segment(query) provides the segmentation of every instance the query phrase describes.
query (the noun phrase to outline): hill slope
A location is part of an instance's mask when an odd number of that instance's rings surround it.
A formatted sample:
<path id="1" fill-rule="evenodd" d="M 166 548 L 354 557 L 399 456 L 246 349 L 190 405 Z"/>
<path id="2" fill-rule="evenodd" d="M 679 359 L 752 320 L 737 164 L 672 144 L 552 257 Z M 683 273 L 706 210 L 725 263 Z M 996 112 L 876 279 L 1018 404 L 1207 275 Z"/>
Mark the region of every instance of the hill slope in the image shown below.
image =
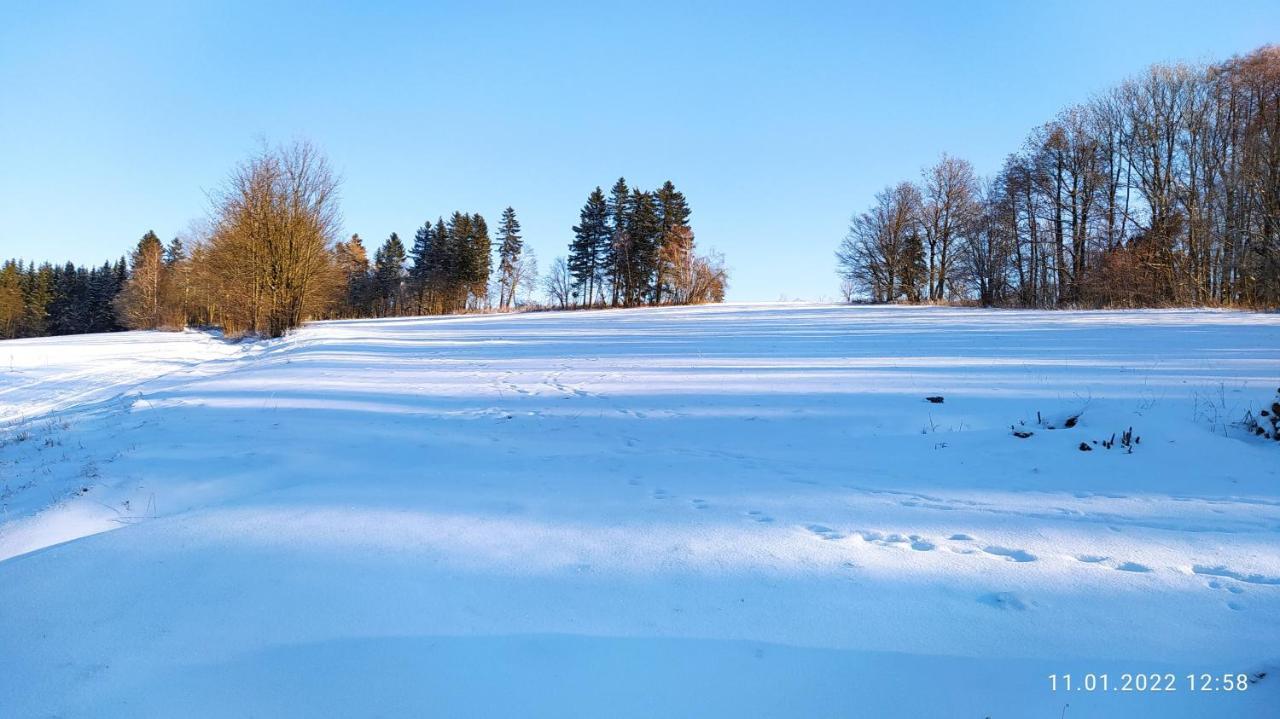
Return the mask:
<path id="1" fill-rule="evenodd" d="M 1280 701 L 1280 450 L 1229 425 L 1270 400 L 1280 380 L 1280 316 L 1216 312 L 1003 312 L 933 308 L 728 305 L 716 307 L 317 323 L 281 341 L 234 346 L 197 334 L 138 333 L 2 343 L 11 365 L 0 381 L 0 416 L 11 422 L 0 455 L 0 705 L 20 716 L 301 716 L 688 715 L 1058 716 L 1066 702 L 1075 716 L 1263 716 Z M 1178 678 L 1175 692 L 1052 692 L 1046 675 L 1169 671 Z M 1190 692 L 1184 674 L 1272 672 L 1241 694 Z M 1140 439 L 1131 451 L 1096 444 L 1131 427 Z"/>

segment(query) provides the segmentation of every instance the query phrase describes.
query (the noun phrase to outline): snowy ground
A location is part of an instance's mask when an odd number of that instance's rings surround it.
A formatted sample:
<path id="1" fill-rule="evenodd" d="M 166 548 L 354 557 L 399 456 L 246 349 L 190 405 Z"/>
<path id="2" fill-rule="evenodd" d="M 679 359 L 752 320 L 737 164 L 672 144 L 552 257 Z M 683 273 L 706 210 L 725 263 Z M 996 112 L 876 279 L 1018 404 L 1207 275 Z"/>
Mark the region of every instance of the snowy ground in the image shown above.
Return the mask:
<path id="1" fill-rule="evenodd" d="M 1280 449 L 1230 427 L 1248 409 L 1268 405 L 1280 383 L 1280 315 L 1173 311 L 1090 313 L 727 304 L 721 307 L 318 323 L 282 341 L 233 345 L 203 335 L 142 333 L 0 342 L 0 505 L 0 717 L 692 716 L 1062 717 L 1276 716 L 1280 706 Z M 1107 674 L 1114 690 L 1123 673 L 1175 673 L 1174 692 L 1052 691 L 1048 674 Z M 1243 692 L 1190 692 L 1185 674 L 1270 673 Z M 1091 444 L 1131 428 L 1142 440 L 1131 453 Z"/>

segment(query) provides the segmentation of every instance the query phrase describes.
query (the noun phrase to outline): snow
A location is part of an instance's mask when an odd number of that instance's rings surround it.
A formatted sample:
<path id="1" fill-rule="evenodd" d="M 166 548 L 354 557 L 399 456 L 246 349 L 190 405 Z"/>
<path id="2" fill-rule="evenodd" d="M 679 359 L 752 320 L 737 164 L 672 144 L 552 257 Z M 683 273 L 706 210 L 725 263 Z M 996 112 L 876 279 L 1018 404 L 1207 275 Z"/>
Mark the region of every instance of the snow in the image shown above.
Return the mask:
<path id="1" fill-rule="evenodd" d="M 1280 385 L 1280 315 L 1208 311 L 1030 312 L 930 308 L 734 304 L 709 307 L 323 322 L 274 342 L 233 344 L 199 333 L 138 333 L 0 342 L 0 419 L 7 423 L 0 461 L 0 715 L 113 717 L 330 716 L 1048 716 L 1090 716 L 1272 716 L 1280 699 L 1280 446 L 1244 435 L 1232 423 L 1269 403 Z M 1048 674 L 1175 672 L 1178 692 L 1051 692 Z M 1188 691 L 1189 672 L 1270 674 L 1242 693 Z M 1131 451 L 1094 444 L 1131 428 L 1142 439 Z"/>

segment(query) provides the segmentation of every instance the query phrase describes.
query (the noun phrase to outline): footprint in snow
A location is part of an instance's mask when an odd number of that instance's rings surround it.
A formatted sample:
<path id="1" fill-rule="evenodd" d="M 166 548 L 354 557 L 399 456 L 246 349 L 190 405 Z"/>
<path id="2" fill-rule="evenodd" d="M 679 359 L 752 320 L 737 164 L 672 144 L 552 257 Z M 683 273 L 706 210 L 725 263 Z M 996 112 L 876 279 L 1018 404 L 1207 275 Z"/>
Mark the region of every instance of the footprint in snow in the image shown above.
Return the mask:
<path id="1" fill-rule="evenodd" d="M 1003 557 L 1010 561 L 1021 563 L 1036 561 L 1037 557 L 1025 550 L 1019 549 L 1013 549 L 996 546 L 987 546 L 983 551 L 992 555 Z"/>
<path id="2" fill-rule="evenodd" d="M 937 545 L 927 540 L 921 539 L 917 539 L 912 542 L 911 547 L 913 550 L 920 551 L 931 551 L 935 549 Z"/>
<path id="3" fill-rule="evenodd" d="M 1275 577 L 1259 574 L 1248 574 L 1236 571 L 1224 566 L 1193 565 L 1192 570 L 1195 574 L 1227 578 L 1246 583 L 1264 585 L 1280 585 L 1280 577 Z"/>
<path id="4" fill-rule="evenodd" d="M 1109 559 L 1109 557 L 1100 555 L 1076 555 L 1075 559 L 1083 563 L 1098 564 L 1104 562 Z"/>
<path id="5" fill-rule="evenodd" d="M 657 489 L 652 492 L 652 498 L 656 500 L 664 500 L 670 498 L 671 495 L 663 489 Z"/>
<path id="6" fill-rule="evenodd" d="M 746 513 L 753 521 L 761 523 L 771 523 L 775 520 L 773 517 L 766 514 L 759 510 L 751 510 Z"/>
<path id="7" fill-rule="evenodd" d="M 1115 570 L 1138 573 L 1147 573 L 1153 570 L 1149 567 L 1139 563 L 1127 561 L 1116 566 Z"/>
<path id="8" fill-rule="evenodd" d="M 957 533 L 949 536 L 948 539 L 955 541 L 972 541 L 973 537 L 969 535 L 961 533 Z"/>
<path id="9" fill-rule="evenodd" d="M 823 540 L 832 541 L 843 539 L 846 535 L 823 525 L 817 524 L 811 524 L 806 527 L 809 531 Z"/>
<path id="10" fill-rule="evenodd" d="M 709 505 L 706 500 L 694 498 L 691 502 L 695 509 L 702 510 L 707 509 Z"/>

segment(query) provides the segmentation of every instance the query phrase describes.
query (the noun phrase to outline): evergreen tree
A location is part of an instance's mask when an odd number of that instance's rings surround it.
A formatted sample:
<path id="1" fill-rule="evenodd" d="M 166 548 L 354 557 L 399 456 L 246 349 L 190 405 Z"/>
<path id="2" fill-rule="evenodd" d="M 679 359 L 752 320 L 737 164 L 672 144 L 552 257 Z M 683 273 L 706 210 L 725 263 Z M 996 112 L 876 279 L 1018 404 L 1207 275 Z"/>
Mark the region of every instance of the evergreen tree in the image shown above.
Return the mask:
<path id="1" fill-rule="evenodd" d="M 470 227 L 465 250 L 465 267 L 464 280 L 475 307 L 479 308 L 487 301 L 489 280 L 492 266 L 492 248 L 486 220 L 478 213 L 471 216 Z"/>
<path id="2" fill-rule="evenodd" d="M 599 299 L 603 299 L 603 294 L 600 286 L 611 237 L 609 222 L 609 208 L 601 188 L 597 187 L 589 196 L 586 203 L 580 212 L 580 223 L 572 228 L 575 235 L 570 247 L 568 267 L 573 278 L 574 286 L 584 299 L 586 305 L 591 306 Z"/>
<path id="3" fill-rule="evenodd" d="M 632 306 L 652 300 L 654 282 L 657 270 L 657 256 L 662 228 L 654 195 L 633 188 L 631 195 L 631 204 L 626 219 L 627 253 L 625 261 L 625 305 Z"/>
<path id="4" fill-rule="evenodd" d="M 605 249 L 606 274 L 611 286 L 611 304 L 616 306 L 624 295 L 627 283 L 630 251 L 630 240 L 627 226 L 632 200 L 632 196 L 624 178 L 620 177 L 611 189 L 607 207 L 610 220 L 609 224 L 610 240 Z"/>
<path id="5" fill-rule="evenodd" d="M 167 266 L 172 267 L 186 259 L 186 254 L 183 242 L 180 238 L 174 237 L 166 247 L 164 251 L 163 260 Z"/>
<path id="6" fill-rule="evenodd" d="M 397 234 L 393 232 L 375 254 L 374 287 L 381 316 L 393 316 L 401 310 L 402 286 L 406 256 L 405 249 Z"/>
<path id="7" fill-rule="evenodd" d="M 32 262 L 24 276 L 24 301 L 25 311 L 21 336 L 29 337 L 44 336 L 48 334 L 48 308 L 53 296 L 54 275 L 52 266 L 47 263 L 37 266 Z"/>
<path id="8" fill-rule="evenodd" d="M 171 309 L 168 305 L 166 296 L 168 279 L 167 268 L 163 261 L 163 245 L 154 232 L 148 231 L 140 240 L 132 255 L 130 276 L 124 289 L 116 299 L 117 313 L 123 325 L 133 329 L 152 329 L 174 324 L 174 318 L 169 315 Z"/>
<path id="9" fill-rule="evenodd" d="M 513 208 L 507 207 L 503 212 L 498 232 L 500 285 L 499 290 L 499 307 L 505 311 L 512 305 L 519 278 L 518 271 L 523 242 L 520 234 L 521 228 Z"/>
<path id="10" fill-rule="evenodd" d="M 370 264 L 365 246 L 358 234 L 353 234 L 349 241 L 336 243 L 334 250 L 335 260 L 339 270 L 344 276 L 346 285 L 344 314 L 353 317 L 366 316 L 371 310 L 372 283 L 370 275 Z"/>
<path id="11" fill-rule="evenodd" d="M 654 304 L 660 304 L 664 301 L 683 301 L 675 290 L 691 267 L 693 246 L 693 234 L 689 224 L 690 210 L 684 195 L 668 180 L 655 194 L 660 223 L 659 247 L 657 254 L 657 267 L 654 291 Z"/>
<path id="12" fill-rule="evenodd" d="M 431 267 L 433 240 L 433 230 L 432 223 L 428 220 L 416 232 L 413 246 L 409 254 L 411 265 L 409 273 L 409 280 L 416 307 L 415 311 L 419 314 L 424 314 L 431 285 L 432 276 Z"/>
<path id="13" fill-rule="evenodd" d="M 8 260 L 0 270 L 0 338 L 12 338 L 18 336 L 25 311 L 23 288 L 22 267 L 14 260 Z"/>
<path id="14" fill-rule="evenodd" d="M 471 269 L 469 251 L 472 232 L 472 216 L 455 210 L 447 227 L 445 248 L 442 254 L 441 272 L 447 299 L 442 310 L 447 313 L 466 307 L 468 284 Z"/>

